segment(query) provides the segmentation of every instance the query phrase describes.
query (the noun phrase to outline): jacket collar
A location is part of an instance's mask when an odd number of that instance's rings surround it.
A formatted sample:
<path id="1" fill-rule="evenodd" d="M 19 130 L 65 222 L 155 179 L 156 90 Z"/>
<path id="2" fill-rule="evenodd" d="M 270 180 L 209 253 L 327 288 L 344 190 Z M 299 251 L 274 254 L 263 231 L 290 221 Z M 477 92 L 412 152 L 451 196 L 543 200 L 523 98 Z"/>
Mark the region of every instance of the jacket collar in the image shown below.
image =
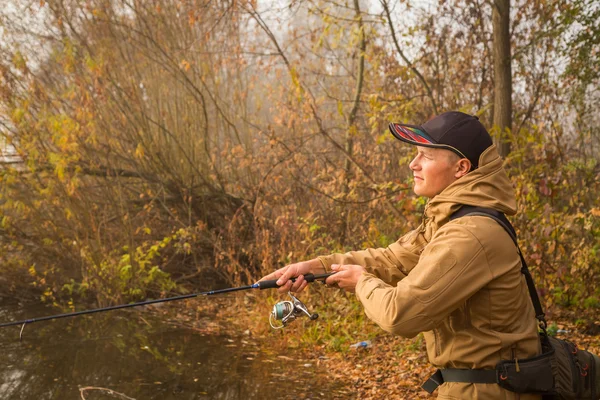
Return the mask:
<path id="1" fill-rule="evenodd" d="M 450 216 L 463 205 L 470 205 L 491 208 L 509 215 L 515 215 L 517 206 L 513 185 L 503 167 L 503 162 L 497 151 L 496 145 L 492 145 L 481 154 L 478 168 L 452 183 L 439 194 L 429 200 L 425 209 L 425 218 L 434 223 L 435 229 L 449 221 Z"/>

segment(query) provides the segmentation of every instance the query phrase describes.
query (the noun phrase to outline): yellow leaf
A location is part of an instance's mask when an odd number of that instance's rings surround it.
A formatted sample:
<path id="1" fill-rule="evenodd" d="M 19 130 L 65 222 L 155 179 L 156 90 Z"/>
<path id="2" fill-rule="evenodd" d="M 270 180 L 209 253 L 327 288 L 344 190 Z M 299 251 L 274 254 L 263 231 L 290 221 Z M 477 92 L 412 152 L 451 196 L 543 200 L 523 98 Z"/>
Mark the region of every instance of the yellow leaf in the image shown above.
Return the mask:
<path id="1" fill-rule="evenodd" d="M 191 68 L 191 64 L 186 60 L 182 60 L 180 64 L 181 67 L 187 72 Z"/>
<path id="2" fill-rule="evenodd" d="M 17 108 L 13 111 L 12 116 L 13 122 L 17 123 L 17 124 L 21 122 L 25 113 L 25 111 L 21 108 Z"/>
<path id="3" fill-rule="evenodd" d="M 65 172 L 64 163 L 61 162 L 56 165 L 55 170 L 57 176 L 61 181 L 64 180 L 65 174 Z"/>
<path id="4" fill-rule="evenodd" d="M 21 52 L 18 51 L 14 53 L 13 58 L 13 65 L 17 68 L 21 70 L 24 70 L 26 66 L 26 62 L 25 58 Z"/>
<path id="5" fill-rule="evenodd" d="M 135 156 L 139 158 L 143 158 L 144 156 L 144 151 L 143 147 L 141 143 L 139 143 L 135 151 Z"/>
<path id="6" fill-rule="evenodd" d="M 296 88 L 300 88 L 300 83 L 298 78 L 298 74 L 295 68 L 293 67 L 291 68 L 290 69 L 290 73 L 292 81 L 292 82 Z"/>

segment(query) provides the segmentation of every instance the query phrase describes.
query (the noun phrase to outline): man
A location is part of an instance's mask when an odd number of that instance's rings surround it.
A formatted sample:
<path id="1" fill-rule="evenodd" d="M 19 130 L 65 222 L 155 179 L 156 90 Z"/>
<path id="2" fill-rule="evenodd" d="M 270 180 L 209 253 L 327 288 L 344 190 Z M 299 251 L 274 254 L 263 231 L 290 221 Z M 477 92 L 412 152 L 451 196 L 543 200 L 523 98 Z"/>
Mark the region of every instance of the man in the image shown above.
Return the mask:
<path id="1" fill-rule="evenodd" d="M 301 275 L 332 270 L 338 272 L 327 279 L 327 283 L 355 293 L 364 307 L 366 315 L 386 331 L 409 338 L 424 331 L 429 361 L 440 369 L 493 370 L 500 359 L 521 359 L 538 355 L 541 350 L 537 332 L 537 323 L 525 280 L 521 272 L 521 262 L 515 244 L 501 225 L 490 217 L 469 215 L 450 221 L 450 217 L 464 205 L 490 208 L 509 215 L 516 213 L 516 200 L 512 186 L 502 166 L 502 161 L 487 131 L 476 117 L 459 112 L 446 112 L 419 126 L 390 123 L 390 131 L 398 139 L 417 147 L 417 154 L 409 166 L 414 176 L 414 193 L 429 198 L 421 225 L 384 249 L 371 249 L 327 256 L 286 266 L 262 279 L 278 279 L 281 292 L 302 290 L 308 285 Z M 476 383 L 447 379 L 438 389 L 438 399 L 536 399 L 535 395 L 520 395 L 504 390 L 495 383 Z"/>

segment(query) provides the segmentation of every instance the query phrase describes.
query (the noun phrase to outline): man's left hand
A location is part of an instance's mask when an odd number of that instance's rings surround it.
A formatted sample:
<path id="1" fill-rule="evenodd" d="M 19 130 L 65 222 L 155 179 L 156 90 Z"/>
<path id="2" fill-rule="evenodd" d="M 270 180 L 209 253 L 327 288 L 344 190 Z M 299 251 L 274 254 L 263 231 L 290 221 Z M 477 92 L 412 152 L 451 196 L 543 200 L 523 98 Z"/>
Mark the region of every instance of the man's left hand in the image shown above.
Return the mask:
<path id="1" fill-rule="evenodd" d="M 329 285 L 333 285 L 337 284 L 340 288 L 350 292 L 354 292 L 358 281 L 365 271 L 366 272 L 365 268 L 359 265 L 346 265 L 333 264 L 331 267 L 332 271 L 336 272 L 335 274 L 327 278 L 326 283 Z"/>

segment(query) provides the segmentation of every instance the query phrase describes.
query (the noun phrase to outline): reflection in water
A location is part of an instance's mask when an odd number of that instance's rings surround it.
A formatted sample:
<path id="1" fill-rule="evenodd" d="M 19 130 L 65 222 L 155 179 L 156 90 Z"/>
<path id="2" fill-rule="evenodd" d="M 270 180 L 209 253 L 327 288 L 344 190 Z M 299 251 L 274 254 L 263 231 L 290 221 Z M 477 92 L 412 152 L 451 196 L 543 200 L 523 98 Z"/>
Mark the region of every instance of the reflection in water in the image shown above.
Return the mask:
<path id="1" fill-rule="evenodd" d="M 0 399 L 83 399 L 87 400 L 110 399 L 237 399 L 335 398 L 346 397 L 329 383 L 316 379 L 315 362 L 283 360 L 274 355 L 269 356 L 248 338 L 230 338 L 204 334 L 188 328 L 173 326 L 147 313 L 118 311 L 87 316 L 32 324 L 25 328 L 23 342 L 18 342 L 19 327 L 0 328 Z M 34 309 L 0 303 L 0 322 L 53 314 L 55 310 L 38 307 Z"/>

